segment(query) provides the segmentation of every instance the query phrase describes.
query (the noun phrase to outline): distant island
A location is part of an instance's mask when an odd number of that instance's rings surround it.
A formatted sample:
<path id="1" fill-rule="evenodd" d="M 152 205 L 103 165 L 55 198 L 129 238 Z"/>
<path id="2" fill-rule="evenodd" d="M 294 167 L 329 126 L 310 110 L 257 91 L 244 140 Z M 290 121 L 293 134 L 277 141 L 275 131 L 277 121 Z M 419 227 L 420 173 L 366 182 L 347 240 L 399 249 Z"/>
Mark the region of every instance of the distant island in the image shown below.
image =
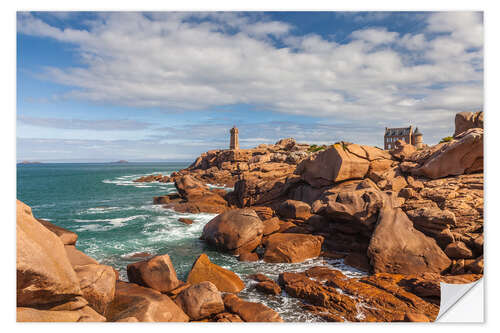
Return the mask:
<path id="1" fill-rule="evenodd" d="M 128 161 L 124 160 L 118 160 L 120 161 L 109 162 L 112 163 L 130 163 Z"/>
<path id="2" fill-rule="evenodd" d="M 16 163 L 18 164 L 40 164 L 43 162 L 35 161 L 22 161 L 20 162 Z"/>

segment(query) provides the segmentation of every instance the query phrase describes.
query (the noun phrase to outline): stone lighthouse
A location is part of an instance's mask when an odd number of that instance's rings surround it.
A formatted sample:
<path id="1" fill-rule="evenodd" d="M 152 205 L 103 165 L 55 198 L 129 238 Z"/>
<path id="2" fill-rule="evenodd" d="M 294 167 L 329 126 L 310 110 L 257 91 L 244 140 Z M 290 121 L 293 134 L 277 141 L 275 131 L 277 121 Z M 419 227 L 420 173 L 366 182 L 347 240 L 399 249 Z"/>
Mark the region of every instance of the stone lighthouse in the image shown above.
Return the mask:
<path id="1" fill-rule="evenodd" d="M 230 129 L 230 148 L 228 149 L 234 150 L 238 150 L 239 148 L 238 127 L 237 129 L 234 125 L 233 128 Z"/>
<path id="2" fill-rule="evenodd" d="M 423 134 L 416 128 L 415 132 L 413 133 L 414 141 L 414 146 L 418 149 L 424 148 L 423 147 Z"/>

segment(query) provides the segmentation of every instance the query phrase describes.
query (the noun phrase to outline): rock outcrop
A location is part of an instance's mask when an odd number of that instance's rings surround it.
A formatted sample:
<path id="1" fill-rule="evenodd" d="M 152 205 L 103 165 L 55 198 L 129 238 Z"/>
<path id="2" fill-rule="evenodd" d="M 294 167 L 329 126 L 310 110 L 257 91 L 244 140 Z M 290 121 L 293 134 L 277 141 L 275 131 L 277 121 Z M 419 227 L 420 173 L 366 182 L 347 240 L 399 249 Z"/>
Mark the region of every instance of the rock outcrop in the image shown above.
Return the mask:
<path id="1" fill-rule="evenodd" d="M 211 190 L 204 184 L 190 175 L 184 175 L 175 179 L 175 185 L 180 195 L 173 195 L 155 198 L 154 203 L 165 204 L 164 208 L 172 208 L 177 211 L 181 212 L 198 213 L 204 212 L 207 213 L 222 213 L 229 209 L 228 202 L 223 198 L 226 194 L 224 190 L 219 191 L 218 189 Z"/>
<path id="2" fill-rule="evenodd" d="M 432 322 L 440 311 L 435 299 L 423 298 L 411 292 L 413 288 L 404 286 L 402 281 L 406 276 L 394 274 L 378 274 L 363 278 L 348 278 L 342 272 L 324 267 L 314 267 L 302 273 L 282 273 L 279 277 L 279 282 L 290 296 L 299 298 L 308 304 L 303 307 L 329 321 L 405 321 L 406 313 L 413 313 L 426 316 Z"/>
<path id="3" fill-rule="evenodd" d="M 373 269 L 375 273 L 386 272 L 390 273 L 411 274 L 415 274 L 429 272 L 441 273 L 450 266 L 451 262 L 450 260 L 432 238 L 426 236 L 422 233 L 414 228 L 412 223 L 400 208 L 393 208 L 391 203 L 386 203 L 380 210 L 376 227 L 371 238 L 367 253 L 370 258 Z"/>
<path id="4" fill-rule="evenodd" d="M 445 143 L 436 151 L 429 156 L 421 166 L 412 170 L 412 175 L 423 176 L 433 179 L 441 178 L 452 175 L 455 176 L 470 173 L 482 172 L 483 168 L 483 129 L 475 128 L 466 131 L 458 135 L 450 142 Z"/>
<path id="5" fill-rule="evenodd" d="M 33 217 L 30 207 L 17 200 L 17 218 L 16 230 L 17 236 L 17 259 L 16 263 L 17 271 L 17 305 L 21 307 L 28 307 L 37 306 L 49 303 L 64 302 L 82 294 L 77 277 L 66 255 L 63 244 L 60 238 L 46 228 Z"/>
<path id="6" fill-rule="evenodd" d="M 483 128 L 484 124 L 484 115 L 482 111 L 478 111 L 476 112 L 461 112 L 456 114 L 455 119 L 455 132 L 453 136 L 455 137 L 464 132 L 472 128 Z"/>

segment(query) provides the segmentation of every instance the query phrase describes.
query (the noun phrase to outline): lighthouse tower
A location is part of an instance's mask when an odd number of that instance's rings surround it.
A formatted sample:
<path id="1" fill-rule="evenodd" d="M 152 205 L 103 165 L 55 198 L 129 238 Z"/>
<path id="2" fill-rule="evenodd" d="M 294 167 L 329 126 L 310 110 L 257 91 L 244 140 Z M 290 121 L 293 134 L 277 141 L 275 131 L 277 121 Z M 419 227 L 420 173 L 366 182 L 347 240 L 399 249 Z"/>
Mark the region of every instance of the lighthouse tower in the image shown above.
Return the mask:
<path id="1" fill-rule="evenodd" d="M 234 150 L 238 150 L 239 148 L 238 127 L 237 129 L 234 125 L 233 128 L 230 129 L 230 148 L 228 149 Z"/>
<path id="2" fill-rule="evenodd" d="M 413 133 L 414 139 L 415 137 L 414 146 L 418 149 L 419 149 L 423 148 L 423 134 L 416 128 L 415 132 Z"/>

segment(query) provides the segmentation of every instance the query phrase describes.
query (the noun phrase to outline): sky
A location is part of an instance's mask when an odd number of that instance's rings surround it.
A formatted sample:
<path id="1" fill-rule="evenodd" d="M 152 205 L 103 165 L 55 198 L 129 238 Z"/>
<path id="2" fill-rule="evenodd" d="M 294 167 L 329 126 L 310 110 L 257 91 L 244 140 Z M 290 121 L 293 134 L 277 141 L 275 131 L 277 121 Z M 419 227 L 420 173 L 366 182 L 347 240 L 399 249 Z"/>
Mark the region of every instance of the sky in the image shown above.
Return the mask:
<path id="1" fill-rule="evenodd" d="M 482 12 L 455 12 L 106 12 L 17 12 L 17 160 L 52 162 L 163 161 L 191 161 L 207 150 L 228 148 L 230 127 L 238 126 L 241 148 L 247 148 L 289 137 L 309 144 L 329 144 L 344 141 L 383 147 L 384 127 L 402 127 L 412 125 L 422 131 L 425 144 L 433 144 L 454 132 L 454 117 L 457 112 L 482 110 L 483 106 L 483 17 Z"/>

